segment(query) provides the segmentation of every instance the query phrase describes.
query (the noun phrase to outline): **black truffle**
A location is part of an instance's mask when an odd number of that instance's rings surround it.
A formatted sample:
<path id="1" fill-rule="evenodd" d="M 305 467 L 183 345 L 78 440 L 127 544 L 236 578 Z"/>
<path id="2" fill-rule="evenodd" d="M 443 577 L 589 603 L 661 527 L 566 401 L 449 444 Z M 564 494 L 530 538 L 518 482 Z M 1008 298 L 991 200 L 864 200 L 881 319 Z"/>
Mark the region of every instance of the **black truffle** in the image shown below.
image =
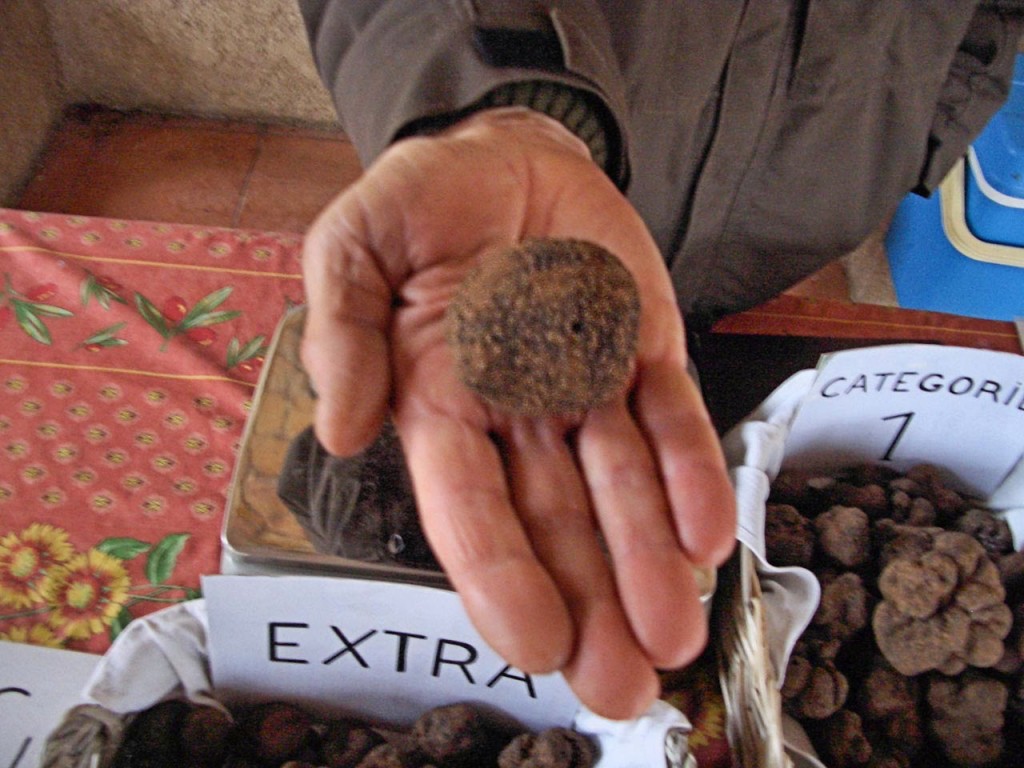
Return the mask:
<path id="1" fill-rule="evenodd" d="M 591 768 L 597 758 L 597 749 L 588 737 L 570 729 L 557 727 L 545 730 L 537 734 L 525 733 L 514 738 L 501 752 L 498 759 L 498 768 Z"/>
<path id="2" fill-rule="evenodd" d="M 785 504 L 769 503 L 766 508 L 765 527 L 765 541 L 767 558 L 773 565 L 781 567 L 793 566 L 810 567 L 814 554 L 816 535 L 811 521 L 804 517 L 793 505 Z"/>
<path id="3" fill-rule="evenodd" d="M 462 381 L 487 402 L 504 411 L 530 416 L 579 413 L 601 405 L 626 388 L 636 350 L 640 315 L 639 291 L 630 273 L 614 255 L 594 243 L 578 240 L 530 239 L 488 255 L 459 287 L 447 312 L 447 334 Z"/>
<path id="4" fill-rule="evenodd" d="M 387 563 L 435 571 L 441 570 L 422 530 L 405 456 L 393 424 L 388 420 L 373 443 L 365 451 L 350 457 L 334 457 L 318 442 L 311 426 L 303 431 L 291 442 L 278 482 L 278 496 L 293 514 L 316 551 L 362 561 Z"/>
<path id="5" fill-rule="evenodd" d="M 456 703 L 432 708 L 420 716 L 413 725 L 411 733 L 419 750 L 437 765 L 444 765 L 453 768 L 494 764 L 500 752 L 515 734 L 506 723 L 499 723 L 493 715 L 479 707 L 466 703 Z"/>

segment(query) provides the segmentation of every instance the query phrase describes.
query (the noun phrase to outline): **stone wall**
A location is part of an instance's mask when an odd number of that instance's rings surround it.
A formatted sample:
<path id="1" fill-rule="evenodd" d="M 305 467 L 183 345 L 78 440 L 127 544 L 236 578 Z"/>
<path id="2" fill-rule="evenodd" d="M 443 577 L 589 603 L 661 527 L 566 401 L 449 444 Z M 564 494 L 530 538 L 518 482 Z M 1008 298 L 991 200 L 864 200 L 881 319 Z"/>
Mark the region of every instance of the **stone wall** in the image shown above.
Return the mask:
<path id="1" fill-rule="evenodd" d="M 295 0 L 247 0 L 243 3 L 191 0 L 1 0 L 0 5 L 0 101 L 3 105 L 0 133 L 0 205 L 13 205 L 31 172 L 33 164 L 67 105 L 85 103 L 113 108 L 336 128 L 337 122 L 330 99 L 316 73 Z"/>
<path id="2" fill-rule="evenodd" d="M 242 2 L 211 2 L 207 0 L 45 0 L 64 84 L 66 103 L 93 102 L 109 107 L 197 115 L 321 125 L 335 124 L 334 111 L 315 70 L 295 0 L 246 0 Z"/>
<path id="3" fill-rule="evenodd" d="M 52 41 L 49 35 L 45 11 L 37 0 L 4 0 L 0 5 L 0 102 L 3 106 L 0 121 L 0 204 L 9 204 L 20 191 L 21 185 L 31 170 L 36 157 L 61 113 L 63 105 L 58 66 Z"/>

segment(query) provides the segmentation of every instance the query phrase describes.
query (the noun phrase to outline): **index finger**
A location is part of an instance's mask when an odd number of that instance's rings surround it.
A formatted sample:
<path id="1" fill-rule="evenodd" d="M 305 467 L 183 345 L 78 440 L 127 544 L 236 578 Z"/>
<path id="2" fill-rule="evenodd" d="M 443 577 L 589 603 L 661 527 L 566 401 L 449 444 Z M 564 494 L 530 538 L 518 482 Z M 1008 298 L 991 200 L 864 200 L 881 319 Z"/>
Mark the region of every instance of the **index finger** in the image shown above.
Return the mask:
<path id="1" fill-rule="evenodd" d="M 307 310 L 301 351 L 303 364 L 317 393 L 315 424 L 319 440 L 332 454 L 349 455 L 364 447 L 377 432 L 384 415 L 390 384 L 387 331 L 391 313 L 391 289 L 366 243 L 365 227 L 352 194 L 339 197 L 317 220 L 305 238 L 303 248 L 304 276 Z"/>

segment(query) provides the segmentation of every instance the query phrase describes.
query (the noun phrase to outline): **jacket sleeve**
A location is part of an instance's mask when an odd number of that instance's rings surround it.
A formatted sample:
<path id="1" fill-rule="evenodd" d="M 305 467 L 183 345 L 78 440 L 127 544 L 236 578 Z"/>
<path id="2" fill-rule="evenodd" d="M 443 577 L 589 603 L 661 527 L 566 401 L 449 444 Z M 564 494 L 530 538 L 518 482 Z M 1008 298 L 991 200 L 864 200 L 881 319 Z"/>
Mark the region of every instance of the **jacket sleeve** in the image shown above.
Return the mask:
<path id="1" fill-rule="evenodd" d="M 934 190 L 995 113 L 1007 99 L 1012 82 L 1015 63 L 1024 30 L 1024 3 L 1017 0 L 997 0 L 980 3 L 953 60 L 949 73 L 941 91 L 929 138 L 929 151 L 916 192 L 927 195 Z"/>
<path id="2" fill-rule="evenodd" d="M 602 12 L 589 0 L 562 1 L 554 10 L 537 0 L 298 0 L 320 76 L 330 92 L 343 127 L 366 166 L 392 142 L 408 132 L 409 126 L 441 121 L 445 116 L 466 114 L 494 91 L 508 90 L 512 84 L 541 81 L 564 85 L 588 95 L 608 125 L 618 167 L 626 168 L 626 141 L 621 116 L 625 114 L 625 88 L 611 47 Z"/>

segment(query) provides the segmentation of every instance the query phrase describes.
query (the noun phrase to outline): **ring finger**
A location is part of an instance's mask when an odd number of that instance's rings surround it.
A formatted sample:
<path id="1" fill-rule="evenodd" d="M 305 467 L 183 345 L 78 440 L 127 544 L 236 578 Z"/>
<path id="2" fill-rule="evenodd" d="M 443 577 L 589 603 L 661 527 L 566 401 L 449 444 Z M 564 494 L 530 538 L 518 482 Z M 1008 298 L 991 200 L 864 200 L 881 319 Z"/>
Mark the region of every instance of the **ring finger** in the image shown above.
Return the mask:
<path id="1" fill-rule="evenodd" d="M 679 541 L 651 451 L 625 404 L 621 403 L 590 412 L 580 430 L 578 451 L 597 517 L 609 549 L 619 592 L 633 631 L 654 664 L 665 668 L 681 666 L 696 657 L 706 642 L 707 630 L 694 570 Z"/>

